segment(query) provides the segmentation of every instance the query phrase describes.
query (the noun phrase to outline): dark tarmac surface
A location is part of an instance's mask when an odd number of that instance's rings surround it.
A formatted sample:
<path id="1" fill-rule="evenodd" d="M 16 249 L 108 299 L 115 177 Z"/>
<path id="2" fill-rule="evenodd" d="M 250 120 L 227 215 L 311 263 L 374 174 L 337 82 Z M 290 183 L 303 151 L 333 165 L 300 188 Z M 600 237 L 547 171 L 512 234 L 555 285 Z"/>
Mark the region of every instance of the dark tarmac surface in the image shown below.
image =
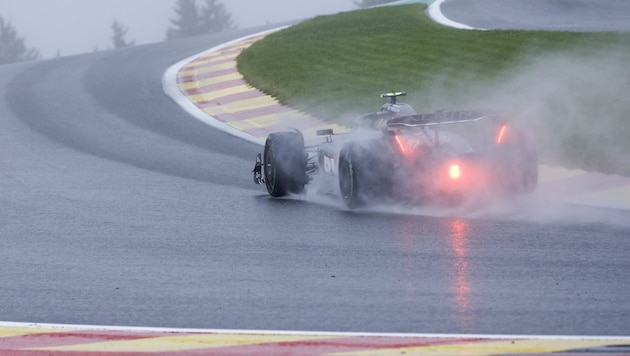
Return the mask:
<path id="1" fill-rule="evenodd" d="M 441 6 L 442 13 L 449 19 L 472 27 L 486 29 L 519 29 L 586 32 L 603 31 L 626 32 L 630 31 L 630 1 L 624 0 L 609 0 L 603 1 L 589 0 L 447 0 Z"/>
<path id="2" fill-rule="evenodd" d="M 246 31 L 226 35 L 205 37 L 33 63 L 0 67 L 0 223 L 0 321 L 55 323 L 241 329 L 374 332 L 590 335 L 630 335 L 630 238 L 629 214 L 606 210 L 555 206 L 544 200 L 544 194 L 503 205 L 471 218 L 454 218 L 426 210 L 349 213 L 335 204 L 269 199 L 262 187 L 254 186 L 250 174 L 258 147 L 194 121 L 162 93 L 161 78 L 167 67 L 185 57 L 243 35 Z"/>

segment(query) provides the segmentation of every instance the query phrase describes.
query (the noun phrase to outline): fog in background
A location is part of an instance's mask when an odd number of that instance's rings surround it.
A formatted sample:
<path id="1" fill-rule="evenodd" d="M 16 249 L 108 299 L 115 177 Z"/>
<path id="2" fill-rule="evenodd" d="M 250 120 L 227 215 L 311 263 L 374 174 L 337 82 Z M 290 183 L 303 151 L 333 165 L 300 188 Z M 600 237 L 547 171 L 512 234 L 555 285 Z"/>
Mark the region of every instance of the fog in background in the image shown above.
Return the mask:
<path id="1" fill-rule="evenodd" d="M 171 20 L 175 15 L 173 8 L 177 0 L 0 0 L 0 14 L 15 27 L 19 35 L 24 38 L 28 48 L 37 48 L 45 59 L 59 55 L 64 56 L 113 48 L 111 24 L 116 20 L 128 28 L 126 40 L 141 44 L 163 41 Z M 356 9 L 353 0 L 221 0 L 239 28 L 244 28 L 267 24 L 300 19 L 321 15 Z"/>

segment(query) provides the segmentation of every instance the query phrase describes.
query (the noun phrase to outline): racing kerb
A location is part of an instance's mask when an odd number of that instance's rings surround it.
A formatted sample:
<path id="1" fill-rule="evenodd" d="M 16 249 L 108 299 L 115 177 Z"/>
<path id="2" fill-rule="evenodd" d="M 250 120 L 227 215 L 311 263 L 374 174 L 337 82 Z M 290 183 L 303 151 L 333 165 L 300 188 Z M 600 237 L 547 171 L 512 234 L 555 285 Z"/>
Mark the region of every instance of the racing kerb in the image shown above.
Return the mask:
<path id="1" fill-rule="evenodd" d="M 268 34 L 283 29 L 279 29 L 257 34 L 230 42 L 184 60 L 169 68 L 163 78 L 164 91 L 184 109 L 196 118 L 207 124 L 249 141 L 262 145 L 268 134 L 272 132 L 293 129 L 301 130 L 307 138 L 314 138 L 317 130 L 331 127 L 336 131 L 347 131 L 347 127 L 328 123 L 309 115 L 282 105 L 274 98 L 248 85 L 237 69 L 236 58 L 241 51 Z"/>
<path id="2" fill-rule="evenodd" d="M 627 354 L 629 348 L 621 346 L 630 344 L 630 337 L 575 337 L 557 336 L 543 337 L 521 336 L 447 335 L 425 334 L 421 335 L 407 334 L 312 333 L 302 332 L 227 330 L 136 328 L 14 323 L 2 323 L 0 327 L 0 354 L 31 355 L 86 355 L 123 354 L 213 355 L 370 355 L 432 354 L 436 355 L 455 354 L 476 355 L 499 354 L 507 355 L 538 354 L 569 351 L 573 354 L 597 354 L 616 355 Z"/>

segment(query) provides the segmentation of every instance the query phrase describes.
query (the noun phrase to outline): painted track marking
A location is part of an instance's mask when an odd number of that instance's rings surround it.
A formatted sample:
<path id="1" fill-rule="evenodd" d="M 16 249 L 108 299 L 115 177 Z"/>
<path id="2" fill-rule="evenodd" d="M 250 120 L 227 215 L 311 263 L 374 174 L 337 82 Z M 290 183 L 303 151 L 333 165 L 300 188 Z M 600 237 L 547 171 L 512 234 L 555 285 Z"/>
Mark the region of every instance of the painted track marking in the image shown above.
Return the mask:
<path id="1" fill-rule="evenodd" d="M 139 328 L 15 323 L 0 323 L 0 354 L 31 355 L 74 355 L 133 354 L 206 355 L 210 354 L 255 355 L 375 355 L 442 355 L 537 354 L 578 350 L 580 355 L 594 355 L 598 351 L 610 355 L 627 354 L 629 349 L 619 345 L 630 345 L 630 337 L 609 337 L 593 336 L 589 337 L 493 335 L 396 334 L 264 331 L 195 329 Z"/>

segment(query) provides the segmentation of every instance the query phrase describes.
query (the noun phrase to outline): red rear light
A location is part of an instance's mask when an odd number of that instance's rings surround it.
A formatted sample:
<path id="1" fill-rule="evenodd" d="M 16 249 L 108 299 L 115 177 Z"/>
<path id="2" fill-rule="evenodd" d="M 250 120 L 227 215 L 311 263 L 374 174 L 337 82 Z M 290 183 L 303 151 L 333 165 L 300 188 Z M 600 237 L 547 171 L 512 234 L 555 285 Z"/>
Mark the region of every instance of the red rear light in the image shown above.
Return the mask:
<path id="1" fill-rule="evenodd" d="M 394 137 L 400 149 L 403 154 L 406 154 L 407 152 L 405 145 L 402 141 L 400 137 L 397 135 L 394 136 Z"/>
<path id="2" fill-rule="evenodd" d="M 461 178 L 461 170 L 459 165 L 457 164 L 451 164 L 449 168 L 449 175 L 451 179 L 456 180 L 460 178 Z"/>
<path id="3" fill-rule="evenodd" d="M 501 126 L 497 137 L 497 144 L 502 144 L 504 140 L 505 136 L 507 132 L 507 124 L 506 126 L 505 124 Z"/>

